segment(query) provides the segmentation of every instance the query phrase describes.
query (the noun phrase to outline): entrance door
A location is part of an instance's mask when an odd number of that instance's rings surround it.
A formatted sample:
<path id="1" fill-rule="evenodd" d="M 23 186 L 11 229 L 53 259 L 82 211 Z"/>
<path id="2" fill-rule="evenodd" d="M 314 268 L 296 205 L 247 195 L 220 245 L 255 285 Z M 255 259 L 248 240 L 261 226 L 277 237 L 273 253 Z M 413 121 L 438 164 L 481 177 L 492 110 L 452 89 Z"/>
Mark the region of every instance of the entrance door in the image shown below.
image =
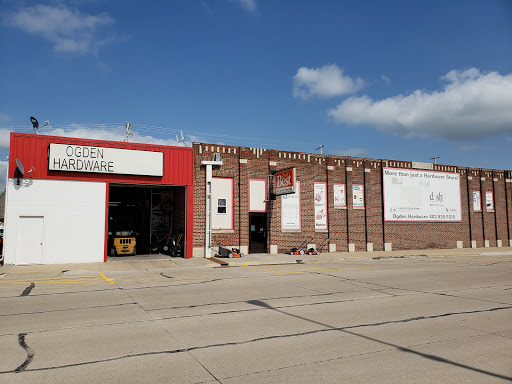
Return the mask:
<path id="1" fill-rule="evenodd" d="M 42 264 L 43 260 L 43 245 L 44 223 L 44 217 L 34 216 L 21 216 L 19 219 L 19 223 L 17 241 L 17 264 Z"/>
<path id="2" fill-rule="evenodd" d="M 266 217 L 266 213 L 249 213 L 249 226 L 250 224 L 249 232 L 249 253 L 267 253 L 267 242 Z"/>

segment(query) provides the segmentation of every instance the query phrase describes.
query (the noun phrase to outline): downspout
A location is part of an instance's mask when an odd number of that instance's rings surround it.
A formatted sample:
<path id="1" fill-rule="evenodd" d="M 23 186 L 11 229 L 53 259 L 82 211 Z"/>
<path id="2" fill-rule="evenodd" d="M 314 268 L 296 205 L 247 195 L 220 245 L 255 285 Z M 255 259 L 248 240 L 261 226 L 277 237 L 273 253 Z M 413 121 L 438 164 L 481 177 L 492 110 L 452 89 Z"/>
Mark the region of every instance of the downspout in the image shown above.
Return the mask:
<path id="1" fill-rule="evenodd" d="M 483 247 L 485 248 L 486 235 L 485 230 L 485 212 L 487 212 L 486 202 L 485 197 L 486 199 L 486 195 L 482 188 L 482 177 L 483 172 L 481 168 L 479 170 L 479 186 L 481 197 L 481 204 L 482 224 L 482 233 Z"/>
<path id="2" fill-rule="evenodd" d="M 205 258 L 211 258 L 211 225 L 212 227 L 211 218 L 211 195 L 212 173 L 212 169 L 214 165 L 222 166 L 223 163 L 221 159 L 217 161 L 202 161 L 201 164 L 205 165 L 206 177 L 205 184 L 206 210 L 205 215 L 206 219 L 205 224 Z"/>
<path id="3" fill-rule="evenodd" d="M 496 197 L 495 178 L 495 173 L 493 170 L 492 175 L 492 187 L 493 195 L 494 213 L 495 233 L 496 243 L 495 245 L 497 248 L 498 244 L 498 239 L 499 235 L 498 234 L 498 229 L 497 210 Z M 496 183 L 498 179 L 496 176 Z"/>
<path id="4" fill-rule="evenodd" d="M 384 159 L 380 159 L 380 172 L 381 180 L 380 184 L 381 198 L 381 205 L 382 207 L 381 212 L 382 232 L 383 246 L 383 250 L 387 249 L 386 248 L 386 234 L 385 227 L 386 223 L 385 218 L 385 208 L 384 187 Z M 386 166 L 387 168 L 387 164 L 386 162 Z"/>
<path id="5" fill-rule="evenodd" d="M 367 218 L 368 202 L 367 198 L 368 194 L 366 182 L 366 160 L 368 159 L 363 159 L 363 181 L 364 187 L 363 192 L 364 205 L 365 225 L 365 243 L 366 251 L 368 251 L 368 227 Z"/>
<path id="6" fill-rule="evenodd" d="M 241 225 L 242 207 L 241 198 L 242 194 L 241 189 L 241 169 L 242 171 L 241 164 L 241 147 L 238 147 L 238 185 L 239 187 L 238 192 L 239 190 L 238 197 L 238 217 L 239 215 L 238 222 L 238 237 L 239 239 L 238 244 L 238 248 L 241 253 L 242 241 L 242 229 Z"/>
<path id="7" fill-rule="evenodd" d="M 472 191 L 470 195 L 469 178 L 469 168 L 466 168 L 466 183 L 467 189 L 468 209 L 468 220 L 470 239 L 470 249 L 472 244 L 473 238 L 473 234 L 471 221 L 472 204 L 473 198 Z"/>

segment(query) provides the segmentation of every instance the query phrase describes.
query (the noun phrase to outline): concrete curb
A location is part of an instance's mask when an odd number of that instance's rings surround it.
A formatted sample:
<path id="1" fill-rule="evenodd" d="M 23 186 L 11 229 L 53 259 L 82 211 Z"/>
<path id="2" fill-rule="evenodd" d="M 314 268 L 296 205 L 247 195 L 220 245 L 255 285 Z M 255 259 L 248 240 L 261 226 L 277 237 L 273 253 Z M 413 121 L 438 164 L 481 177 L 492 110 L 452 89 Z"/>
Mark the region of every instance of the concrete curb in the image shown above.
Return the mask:
<path id="1" fill-rule="evenodd" d="M 512 248 L 507 247 L 499 248 L 474 248 L 423 250 L 384 251 L 366 252 L 346 252 L 328 253 L 317 255 L 260 254 L 253 254 L 240 258 L 217 258 L 221 261 L 226 263 L 230 267 L 235 267 L 265 265 L 278 265 L 319 263 L 353 262 L 372 262 L 380 260 L 388 260 L 410 258 L 441 258 L 452 257 L 503 256 L 512 255 Z M 159 257 L 153 258 L 149 256 L 138 256 L 133 259 L 119 258 L 103 263 L 52 264 L 48 265 L 4 265 L 0 267 L 0 278 L 4 278 L 8 275 L 58 275 L 66 273 L 73 274 L 120 272 L 143 270 L 160 270 L 178 268 L 226 268 L 220 264 L 208 259 L 202 258 L 185 259 L 181 258 Z"/>

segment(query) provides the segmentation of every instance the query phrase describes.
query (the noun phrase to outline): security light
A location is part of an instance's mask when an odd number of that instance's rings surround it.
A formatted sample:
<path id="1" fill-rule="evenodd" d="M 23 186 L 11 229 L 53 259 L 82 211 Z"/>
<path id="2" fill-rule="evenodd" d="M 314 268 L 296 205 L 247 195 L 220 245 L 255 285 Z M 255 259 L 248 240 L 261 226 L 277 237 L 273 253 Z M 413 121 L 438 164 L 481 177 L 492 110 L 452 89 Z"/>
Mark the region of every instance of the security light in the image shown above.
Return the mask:
<path id="1" fill-rule="evenodd" d="M 38 131 L 37 131 L 40 127 L 38 121 L 35 117 L 30 117 L 30 120 L 33 126 L 34 131 L 37 135 L 38 133 Z M 47 119 L 42 127 L 49 125 L 49 121 Z"/>

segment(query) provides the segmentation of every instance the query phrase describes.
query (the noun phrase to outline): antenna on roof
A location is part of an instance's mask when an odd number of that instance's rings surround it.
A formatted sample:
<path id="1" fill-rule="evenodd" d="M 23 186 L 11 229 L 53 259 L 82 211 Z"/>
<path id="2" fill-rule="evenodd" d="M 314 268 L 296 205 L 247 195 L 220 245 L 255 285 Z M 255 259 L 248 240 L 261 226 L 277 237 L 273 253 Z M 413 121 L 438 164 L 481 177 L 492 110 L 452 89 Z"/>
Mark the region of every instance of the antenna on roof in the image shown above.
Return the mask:
<path id="1" fill-rule="evenodd" d="M 184 138 L 182 130 L 180 130 L 180 135 L 181 139 L 178 139 L 178 135 L 176 135 L 176 142 L 179 143 L 180 143 L 180 142 L 184 144 L 184 146 L 188 146 L 187 145 Z"/>
<path id="2" fill-rule="evenodd" d="M 129 138 L 133 136 L 133 131 L 130 130 L 130 122 L 127 122 L 126 125 L 125 130 L 126 128 L 126 133 L 124 141 L 127 142 L 129 141 Z"/>
<path id="3" fill-rule="evenodd" d="M 437 159 L 441 158 L 439 156 L 435 156 L 431 158 L 429 158 L 429 160 L 433 160 L 433 164 L 437 164 Z"/>
<path id="4" fill-rule="evenodd" d="M 320 150 L 320 154 L 322 154 L 322 149 L 324 146 L 325 145 L 321 145 L 314 150 Z"/>
<path id="5" fill-rule="evenodd" d="M 38 133 L 38 131 L 37 131 L 40 127 L 38 122 L 36 118 L 34 117 L 30 117 L 30 120 L 33 126 L 34 131 L 37 135 Z M 41 126 L 43 127 L 49 125 L 49 121 L 47 120 L 43 122 L 45 122 L 45 125 Z"/>

